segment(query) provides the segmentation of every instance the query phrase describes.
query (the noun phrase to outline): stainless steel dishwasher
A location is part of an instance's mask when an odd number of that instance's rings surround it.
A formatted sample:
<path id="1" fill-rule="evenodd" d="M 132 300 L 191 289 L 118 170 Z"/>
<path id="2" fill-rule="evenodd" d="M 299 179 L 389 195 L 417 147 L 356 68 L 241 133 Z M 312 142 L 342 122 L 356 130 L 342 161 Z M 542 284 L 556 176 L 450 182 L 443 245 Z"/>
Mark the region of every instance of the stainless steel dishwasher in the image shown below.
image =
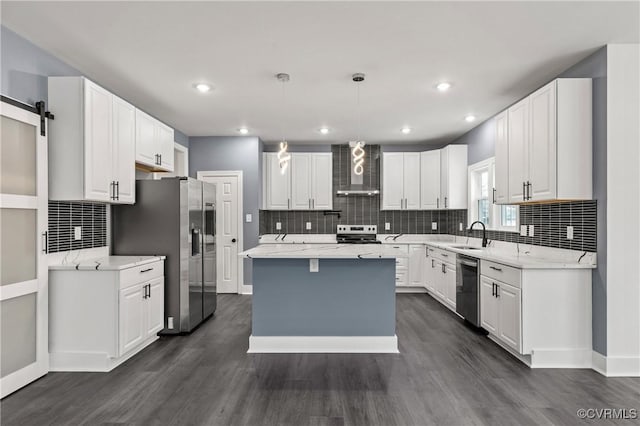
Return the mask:
<path id="1" fill-rule="evenodd" d="M 458 254 L 456 263 L 457 269 L 456 278 L 456 312 L 462 316 L 467 321 L 477 327 L 480 327 L 480 312 L 479 285 L 480 281 L 479 276 L 479 259 L 464 255 Z"/>

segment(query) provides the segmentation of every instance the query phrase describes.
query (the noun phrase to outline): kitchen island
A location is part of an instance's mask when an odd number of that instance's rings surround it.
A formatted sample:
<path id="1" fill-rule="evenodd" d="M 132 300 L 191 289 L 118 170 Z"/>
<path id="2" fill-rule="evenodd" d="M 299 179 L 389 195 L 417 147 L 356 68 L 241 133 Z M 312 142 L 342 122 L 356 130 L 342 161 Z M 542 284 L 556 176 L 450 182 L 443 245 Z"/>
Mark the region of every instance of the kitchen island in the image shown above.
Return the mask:
<path id="1" fill-rule="evenodd" d="M 395 331 L 395 259 L 408 256 L 403 251 L 388 245 L 371 244 L 264 244 L 240 253 L 241 257 L 253 259 L 252 331 L 248 353 L 281 353 L 286 352 L 305 353 L 397 353 L 398 349 Z"/>

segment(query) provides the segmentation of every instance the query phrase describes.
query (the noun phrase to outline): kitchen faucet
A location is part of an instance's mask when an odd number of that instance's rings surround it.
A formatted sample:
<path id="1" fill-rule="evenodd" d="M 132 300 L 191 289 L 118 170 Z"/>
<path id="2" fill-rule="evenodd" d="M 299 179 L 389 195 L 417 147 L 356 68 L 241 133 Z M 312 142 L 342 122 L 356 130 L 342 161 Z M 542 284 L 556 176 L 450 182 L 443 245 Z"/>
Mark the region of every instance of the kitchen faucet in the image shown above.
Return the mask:
<path id="1" fill-rule="evenodd" d="M 482 225 L 482 248 L 487 247 L 486 228 L 484 223 L 480 221 L 474 221 L 470 226 L 468 230 L 468 234 L 469 233 L 473 230 L 474 225 L 480 223 L 478 224 Z"/>

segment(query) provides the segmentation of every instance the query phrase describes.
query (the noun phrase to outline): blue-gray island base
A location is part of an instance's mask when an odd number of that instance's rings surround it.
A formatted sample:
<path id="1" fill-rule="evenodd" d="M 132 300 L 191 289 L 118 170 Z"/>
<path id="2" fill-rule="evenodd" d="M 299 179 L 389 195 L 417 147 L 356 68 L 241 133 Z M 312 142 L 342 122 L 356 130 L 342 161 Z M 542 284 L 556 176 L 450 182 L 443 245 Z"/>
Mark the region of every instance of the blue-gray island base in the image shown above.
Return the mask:
<path id="1" fill-rule="evenodd" d="M 397 338 L 395 334 L 395 258 L 323 258 L 319 259 L 299 258 L 253 258 L 252 332 L 248 353 L 304 352 L 323 353 L 339 352 L 344 353 L 398 353 Z M 310 272 L 313 261 L 319 262 L 318 272 Z"/>

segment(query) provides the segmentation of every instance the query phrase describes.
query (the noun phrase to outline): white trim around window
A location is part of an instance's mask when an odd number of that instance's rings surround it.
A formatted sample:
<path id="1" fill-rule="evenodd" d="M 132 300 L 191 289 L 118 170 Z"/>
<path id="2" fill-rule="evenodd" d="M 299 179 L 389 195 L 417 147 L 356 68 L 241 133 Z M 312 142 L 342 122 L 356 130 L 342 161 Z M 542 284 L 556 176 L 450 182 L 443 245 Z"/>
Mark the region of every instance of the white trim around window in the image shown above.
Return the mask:
<path id="1" fill-rule="evenodd" d="M 468 226 L 476 220 L 480 220 L 484 222 L 488 230 L 505 231 L 517 232 L 518 226 L 518 206 L 499 205 L 494 203 L 495 171 L 495 160 L 493 156 L 487 159 L 468 166 L 468 212 L 467 216 Z M 503 215 L 510 214 L 512 218 L 515 215 L 515 224 L 509 226 L 504 224 Z M 489 208 L 479 214 L 482 203 Z"/>

